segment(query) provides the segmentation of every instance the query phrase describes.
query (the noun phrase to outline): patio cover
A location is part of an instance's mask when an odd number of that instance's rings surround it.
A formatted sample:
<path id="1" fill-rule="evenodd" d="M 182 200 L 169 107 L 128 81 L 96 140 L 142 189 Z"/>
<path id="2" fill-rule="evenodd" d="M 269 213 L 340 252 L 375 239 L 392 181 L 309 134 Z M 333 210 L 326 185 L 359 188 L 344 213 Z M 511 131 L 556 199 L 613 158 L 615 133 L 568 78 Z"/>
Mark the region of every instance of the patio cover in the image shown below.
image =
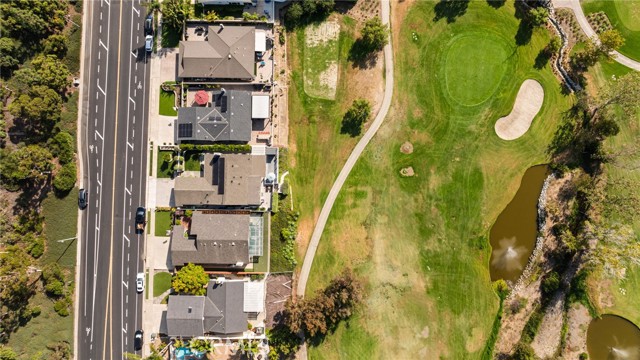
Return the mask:
<path id="1" fill-rule="evenodd" d="M 252 119 L 266 119 L 270 117 L 270 102 L 269 95 L 252 95 Z"/>
<path id="2" fill-rule="evenodd" d="M 265 31 L 261 30 L 256 30 L 255 35 L 255 52 L 265 52 L 266 50 L 266 35 Z"/>

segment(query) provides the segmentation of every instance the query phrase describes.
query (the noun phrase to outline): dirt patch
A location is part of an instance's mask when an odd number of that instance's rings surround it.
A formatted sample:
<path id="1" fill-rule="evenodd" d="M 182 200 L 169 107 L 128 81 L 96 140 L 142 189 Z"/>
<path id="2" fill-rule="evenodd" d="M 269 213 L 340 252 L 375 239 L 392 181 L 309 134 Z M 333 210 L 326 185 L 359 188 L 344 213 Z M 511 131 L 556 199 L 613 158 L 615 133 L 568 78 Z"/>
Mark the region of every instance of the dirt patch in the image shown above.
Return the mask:
<path id="1" fill-rule="evenodd" d="M 534 118 L 538 113 L 542 106 L 544 98 L 544 90 L 538 81 L 527 79 L 522 84 L 517 94 L 514 106 L 510 114 L 501 118 L 496 122 L 495 127 L 496 134 L 503 140 L 513 140 L 518 138 L 525 134 L 529 129 Z"/>
<path id="2" fill-rule="evenodd" d="M 413 147 L 412 143 L 408 142 L 406 142 L 402 144 L 400 148 L 400 151 L 405 154 L 411 154 L 413 151 Z"/>
<path id="3" fill-rule="evenodd" d="M 336 61 L 331 61 L 326 70 L 320 73 L 319 77 L 320 85 L 329 89 L 333 90 L 334 98 L 335 96 L 335 92 L 337 88 L 338 74 L 338 65 Z"/>
<path id="4" fill-rule="evenodd" d="M 549 305 L 537 334 L 531 345 L 537 355 L 541 358 L 551 358 L 556 352 L 560 344 L 562 327 L 563 323 L 564 307 L 565 302 L 564 299 L 564 292 L 559 292 L 552 301 L 552 305 Z"/>
<path id="5" fill-rule="evenodd" d="M 580 354 L 587 351 L 587 346 L 586 342 L 588 326 L 592 319 L 586 307 L 581 304 L 573 304 L 569 310 L 567 315 L 568 329 L 566 345 L 562 353 L 564 359 L 577 359 Z"/>
<path id="6" fill-rule="evenodd" d="M 410 166 L 400 170 L 400 174 L 404 177 L 411 177 L 415 176 L 415 173 L 412 167 Z"/>
<path id="7" fill-rule="evenodd" d="M 281 314 L 285 307 L 286 301 L 292 297 L 292 277 L 289 275 L 271 275 L 267 277 L 266 284 L 266 328 L 273 328 L 274 325 L 279 323 Z"/>
<path id="8" fill-rule="evenodd" d="M 316 47 L 320 45 L 325 44 L 332 40 L 337 40 L 339 36 L 340 30 L 340 26 L 338 22 L 334 20 L 330 20 L 321 23 L 317 25 L 311 25 L 305 29 L 305 43 L 307 47 Z"/>

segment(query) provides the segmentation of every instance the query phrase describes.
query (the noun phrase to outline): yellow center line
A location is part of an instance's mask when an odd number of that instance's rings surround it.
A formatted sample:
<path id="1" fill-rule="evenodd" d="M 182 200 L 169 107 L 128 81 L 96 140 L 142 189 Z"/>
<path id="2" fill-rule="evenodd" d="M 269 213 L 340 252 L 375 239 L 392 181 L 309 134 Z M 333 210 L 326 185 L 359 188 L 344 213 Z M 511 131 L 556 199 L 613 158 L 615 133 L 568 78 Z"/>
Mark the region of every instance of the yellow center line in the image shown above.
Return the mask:
<path id="1" fill-rule="evenodd" d="M 116 158 L 118 143 L 117 144 L 118 124 L 119 85 L 121 65 L 120 64 L 121 49 L 122 33 L 120 29 L 122 22 L 122 12 L 123 4 L 119 3 L 120 9 L 118 23 L 118 37 L 117 74 L 117 78 L 115 90 L 116 94 L 115 114 L 114 151 L 113 156 L 112 187 L 112 202 L 111 206 L 112 210 L 111 214 L 110 235 L 109 239 L 110 245 L 108 278 L 107 285 L 107 302 L 105 318 L 105 323 L 103 343 L 103 360 L 107 354 L 106 349 L 107 323 L 109 324 L 109 359 L 113 359 L 113 321 L 108 321 L 112 316 L 112 308 L 113 306 L 111 296 L 113 261 L 113 226 L 115 222 L 115 218 L 114 214 L 115 210 L 116 182 L 115 178 L 116 174 Z"/>

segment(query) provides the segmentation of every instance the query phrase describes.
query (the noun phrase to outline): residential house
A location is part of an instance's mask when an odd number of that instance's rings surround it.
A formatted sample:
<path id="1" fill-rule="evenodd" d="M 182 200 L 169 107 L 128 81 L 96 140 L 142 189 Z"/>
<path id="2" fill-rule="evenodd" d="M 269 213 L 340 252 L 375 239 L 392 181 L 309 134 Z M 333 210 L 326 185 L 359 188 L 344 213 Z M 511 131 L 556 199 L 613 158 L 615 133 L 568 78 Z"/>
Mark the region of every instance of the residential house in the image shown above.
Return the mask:
<path id="1" fill-rule="evenodd" d="M 238 212 L 215 210 L 206 210 L 202 211 L 194 211 L 187 229 L 181 225 L 173 226 L 170 249 L 173 266 L 181 267 L 189 263 L 200 265 L 208 269 L 242 269 L 250 263 L 254 257 L 263 256 L 263 219 L 261 215 L 250 215 L 249 211 Z"/>
<path id="2" fill-rule="evenodd" d="M 262 185 L 266 174 L 266 155 L 205 153 L 204 160 L 200 176 L 181 176 L 175 179 L 174 193 L 175 203 L 177 207 L 208 208 L 232 207 L 239 208 L 259 208 L 264 201 L 263 196 L 264 185 Z"/>
<path id="3" fill-rule="evenodd" d="M 208 282 L 206 296 L 176 295 L 169 295 L 167 315 L 167 330 L 170 337 L 188 338 L 192 337 L 232 335 L 240 336 L 248 330 L 248 322 L 250 318 L 255 318 L 256 314 L 264 311 L 264 301 L 265 297 L 264 282 L 251 282 L 243 280 L 229 280 L 221 278 Z"/>
<path id="4" fill-rule="evenodd" d="M 179 45 L 178 76 L 185 81 L 212 80 L 220 80 L 227 81 L 231 80 L 248 81 L 253 81 L 256 76 L 256 26 L 214 24 L 206 26 L 204 36 L 204 41 L 181 41 Z M 258 41 L 263 41 L 261 36 Z M 258 48 L 263 47 L 260 43 Z"/>

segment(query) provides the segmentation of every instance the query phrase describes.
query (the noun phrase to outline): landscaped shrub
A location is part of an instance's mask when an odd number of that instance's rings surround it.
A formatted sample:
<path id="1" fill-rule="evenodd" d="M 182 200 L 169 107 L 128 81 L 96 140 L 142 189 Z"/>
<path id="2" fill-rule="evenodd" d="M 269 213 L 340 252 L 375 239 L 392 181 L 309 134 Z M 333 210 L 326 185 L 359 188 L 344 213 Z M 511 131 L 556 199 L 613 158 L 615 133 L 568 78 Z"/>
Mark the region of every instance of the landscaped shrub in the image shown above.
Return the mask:
<path id="1" fill-rule="evenodd" d="M 51 149 L 54 156 L 58 157 L 61 164 L 66 164 L 73 161 L 75 148 L 74 144 L 75 140 L 69 133 L 62 131 L 55 136 L 52 140 L 52 144 Z"/>
<path id="2" fill-rule="evenodd" d="M 541 287 L 542 291 L 544 295 L 550 295 L 557 291 L 560 285 L 560 277 L 558 273 L 554 271 L 550 273 L 549 273 L 542 282 Z"/>
<path id="3" fill-rule="evenodd" d="M 216 144 L 212 145 L 186 144 L 180 144 L 179 146 L 180 150 L 185 151 L 189 151 L 193 150 L 205 152 L 210 152 L 233 153 L 251 153 L 251 146 L 247 144 L 241 145 Z"/>
<path id="4" fill-rule="evenodd" d="M 45 286 L 45 290 L 48 295 L 58 297 L 64 295 L 64 275 L 60 267 L 55 263 L 47 267 L 43 270 L 42 277 Z"/>
<path id="5" fill-rule="evenodd" d="M 43 255 L 44 251 L 44 239 L 40 236 L 34 236 L 30 238 L 29 244 L 27 250 L 30 255 L 35 258 L 39 258 Z"/>
<path id="6" fill-rule="evenodd" d="M 53 181 L 53 185 L 56 190 L 60 192 L 67 192 L 71 190 L 74 186 L 76 182 L 76 168 L 75 163 L 68 163 L 62 166 L 62 167 L 55 176 Z"/>
<path id="7" fill-rule="evenodd" d="M 70 298 L 66 297 L 55 302 L 54 307 L 54 311 L 59 315 L 65 317 L 69 315 Z"/>
<path id="8" fill-rule="evenodd" d="M 512 358 L 514 360 L 535 360 L 536 358 L 535 353 L 533 349 L 529 344 L 525 344 L 521 342 L 517 346 Z"/>

